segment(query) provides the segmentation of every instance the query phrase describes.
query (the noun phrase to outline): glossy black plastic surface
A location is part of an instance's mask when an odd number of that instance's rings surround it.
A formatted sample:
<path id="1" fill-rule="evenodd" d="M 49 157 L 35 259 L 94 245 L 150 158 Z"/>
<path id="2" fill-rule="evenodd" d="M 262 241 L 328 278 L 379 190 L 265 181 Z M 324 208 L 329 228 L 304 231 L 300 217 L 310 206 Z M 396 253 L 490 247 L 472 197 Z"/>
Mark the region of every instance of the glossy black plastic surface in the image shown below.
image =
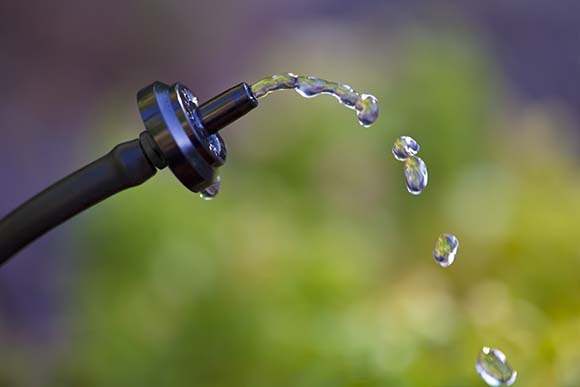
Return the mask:
<path id="1" fill-rule="evenodd" d="M 194 192 L 199 192 L 213 183 L 216 176 L 216 166 L 222 165 L 224 161 L 212 151 L 207 135 L 195 121 L 196 100 L 188 89 L 178 84 L 171 86 L 158 82 L 154 83 L 140 91 L 137 96 L 140 113 L 148 133 L 153 142 L 148 144 L 145 140 L 142 143 L 148 154 L 153 153 L 158 155 L 160 160 L 167 164 L 176 177 L 189 189 Z M 155 150 L 149 149 L 151 145 L 157 146 Z"/>
<path id="2" fill-rule="evenodd" d="M 104 156 L 61 180 L 35 196 L 13 211 L 0 221 L 0 265 L 22 248 L 40 236 L 73 216 L 107 198 L 125 189 L 142 184 L 156 173 L 156 169 L 149 161 L 140 145 L 139 140 L 134 140 L 116 146 L 113 150 Z"/>
<path id="3" fill-rule="evenodd" d="M 223 128 L 246 114 L 253 109 L 258 106 L 258 102 L 252 93 L 249 85 L 243 82 L 235 86 L 204 103 L 197 108 L 197 113 L 204 128 L 210 134 L 216 133 Z"/>

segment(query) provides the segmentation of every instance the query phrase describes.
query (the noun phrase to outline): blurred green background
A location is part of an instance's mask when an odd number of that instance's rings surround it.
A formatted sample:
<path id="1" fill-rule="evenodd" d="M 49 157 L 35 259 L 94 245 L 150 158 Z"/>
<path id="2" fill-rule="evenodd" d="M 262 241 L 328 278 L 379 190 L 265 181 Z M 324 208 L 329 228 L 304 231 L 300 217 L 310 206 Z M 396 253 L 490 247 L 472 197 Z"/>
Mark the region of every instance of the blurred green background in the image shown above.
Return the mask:
<path id="1" fill-rule="evenodd" d="M 221 169 L 222 191 L 214 201 L 203 201 L 185 189 L 165 170 L 148 183 L 109 199 L 48 235 L 3 268 L 0 278 L 0 385 L 23 386 L 484 386 L 473 365 L 481 346 L 499 347 L 519 374 L 516 386 L 580 387 L 580 243 L 580 181 L 575 100 L 567 95 L 529 93 L 528 83 L 512 76 L 493 37 L 497 27 L 476 15 L 489 14 L 478 8 L 362 1 L 359 9 L 320 2 L 292 5 L 250 3 L 194 4 L 145 2 L 115 10 L 113 3 L 61 11 L 36 10 L 52 28 L 34 27 L 40 37 L 61 26 L 62 30 L 39 46 L 48 45 L 38 71 L 16 71 L 17 64 L 36 61 L 29 47 L 5 62 L 4 77 L 23 81 L 28 76 L 48 82 L 43 98 L 18 94 L 9 113 L 4 110 L 3 124 L 43 121 L 37 130 L 9 129 L 5 147 L 18 149 L 22 143 L 40 149 L 38 154 L 24 155 L 8 150 L 9 169 L 3 169 L 3 208 L 5 212 L 53 180 L 107 151 L 116 143 L 136 136 L 141 129 L 133 93 L 153 80 L 184 81 L 203 100 L 240 81 L 252 82 L 270 74 L 288 71 L 341 81 L 379 98 L 382 116 L 369 130 L 359 126 L 353 113 L 326 96 L 307 100 L 291 92 L 272 94 L 256 110 L 223 132 L 229 151 L 227 164 Z M 417 198 L 406 193 L 401 165 L 389 154 L 393 142 L 400 134 L 417 138 L 429 170 L 429 187 Z M 453 232 L 461 242 L 456 262 L 445 270 L 431 258 L 435 239 L 442 232 Z M 59 68 L 58 49 L 77 59 L 90 52 L 90 64 Z M 64 32 L 96 19 L 77 39 Z M 13 9 L 18 27 L 28 10 Z M 545 72 L 559 72 L 547 62 Z M 53 82 L 68 80 L 61 90 Z M 249 42 L 239 30 L 251 31 Z M 5 41 L 18 38 L 5 31 Z M 73 119 L 61 118 L 70 109 Z"/>

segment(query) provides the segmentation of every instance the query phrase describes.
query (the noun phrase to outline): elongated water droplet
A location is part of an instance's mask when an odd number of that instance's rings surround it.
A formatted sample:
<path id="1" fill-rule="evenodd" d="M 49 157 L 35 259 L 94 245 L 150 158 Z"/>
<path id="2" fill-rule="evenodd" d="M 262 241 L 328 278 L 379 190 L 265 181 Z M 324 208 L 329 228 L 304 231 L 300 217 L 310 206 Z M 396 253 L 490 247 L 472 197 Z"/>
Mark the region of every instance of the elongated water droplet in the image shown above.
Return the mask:
<path id="1" fill-rule="evenodd" d="M 490 386 L 509 386 L 513 384 L 517 377 L 517 371 L 515 371 L 508 365 L 505 354 L 499 350 L 487 347 L 483 347 L 476 361 L 476 370 L 485 382 Z"/>
<path id="2" fill-rule="evenodd" d="M 452 234 L 443 234 L 438 237 L 435 243 L 435 247 L 433 251 L 434 258 L 439 265 L 443 267 L 448 267 L 454 262 L 456 254 L 458 250 L 459 246 L 459 242 L 457 238 Z"/>
<path id="3" fill-rule="evenodd" d="M 200 197 L 205 200 L 212 200 L 219 192 L 221 185 L 221 180 L 220 176 L 218 176 L 215 182 L 208 187 L 202 191 L 200 193 Z"/>
<path id="4" fill-rule="evenodd" d="M 416 156 L 412 156 L 404 160 L 404 170 L 407 188 L 408 192 L 414 195 L 419 195 L 424 189 L 427 185 L 428 181 L 428 174 L 426 165 L 421 158 Z"/>
<path id="5" fill-rule="evenodd" d="M 349 85 L 343 84 L 338 84 L 335 90 L 335 95 L 339 100 L 342 104 L 348 108 L 354 108 L 359 98 L 358 94 Z"/>
<path id="6" fill-rule="evenodd" d="M 333 95 L 338 101 L 346 107 L 356 111 L 358 120 L 362 126 L 367 127 L 374 123 L 378 117 L 379 113 L 379 105 L 377 99 L 373 96 L 369 94 L 360 94 L 347 85 L 311 76 L 300 76 L 290 73 L 285 73 L 262 79 L 251 86 L 252 92 L 256 98 L 262 98 L 274 91 L 289 89 L 293 89 L 302 96 L 306 98 L 311 98 L 323 94 Z"/>
<path id="7" fill-rule="evenodd" d="M 412 156 L 415 156 L 418 152 L 420 148 L 419 144 L 412 138 L 408 136 L 401 136 L 395 140 L 392 150 L 392 152 L 395 158 L 400 161 L 403 161 L 407 159 Z"/>
<path id="8" fill-rule="evenodd" d="M 316 96 L 320 94 L 326 90 L 330 90 L 330 86 L 328 82 L 322 79 L 315 77 L 309 76 L 307 77 L 298 77 L 298 81 L 295 89 L 299 94 L 306 98 L 311 98 Z"/>

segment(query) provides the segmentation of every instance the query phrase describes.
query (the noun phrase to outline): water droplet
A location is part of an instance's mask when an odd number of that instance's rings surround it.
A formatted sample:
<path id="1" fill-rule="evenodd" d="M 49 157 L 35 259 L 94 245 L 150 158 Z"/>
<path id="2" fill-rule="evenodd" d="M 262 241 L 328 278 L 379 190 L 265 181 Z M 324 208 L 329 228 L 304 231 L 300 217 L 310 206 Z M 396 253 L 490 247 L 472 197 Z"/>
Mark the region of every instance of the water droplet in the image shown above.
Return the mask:
<path id="1" fill-rule="evenodd" d="M 342 104 L 348 108 L 354 108 L 359 98 L 358 94 L 348 85 L 344 84 L 339 84 L 335 89 L 335 95 L 339 100 Z"/>
<path id="2" fill-rule="evenodd" d="M 499 350 L 486 347 L 483 348 L 478 357 L 476 363 L 476 370 L 485 382 L 490 386 L 509 386 L 513 384 L 517 377 L 517 371 L 512 370 L 510 366 L 508 365 L 505 354 Z"/>
<path id="3" fill-rule="evenodd" d="M 257 82 L 253 85 L 251 87 L 252 92 L 256 98 L 260 98 L 264 97 L 274 91 L 284 89 L 293 89 L 297 85 L 298 78 L 295 74 L 289 73 L 284 74 L 280 74 L 274 75 L 270 77 L 265 78 Z"/>
<path id="4" fill-rule="evenodd" d="M 459 244 L 458 239 L 452 234 L 443 234 L 438 237 L 435 243 L 435 247 L 433 251 L 434 258 L 440 266 L 444 267 L 448 267 L 454 262 L 456 254 L 458 250 Z"/>
<path id="5" fill-rule="evenodd" d="M 360 124 L 365 127 L 369 127 L 373 123 L 375 122 L 378 117 L 379 113 L 379 107 L 377 99 L 373 96 L 369 94 L 362 94 L 360 99 L 356 103 L 355 107 L 357 111 L 357 116 Z"/>
<path id="6" fill-rule="evenodd" d="M 346 107 L 356 111 L 358 120 L 362 126 L 367 127 L 374 123 L 378 117 L 379 113 L 379 105 L 377 99 L 373 96 L 369 94 L 360 94 L 355 91 L 348 85 L 329 81 L 319 78 L 311 76 L 300 76 L 290 73 L 286 73 L 262 79 L 251 86 L 252 92 L 256 98 L 262 98 L 274 91 L 288 89 L 293 89 L 302 96 L 306 98 L 311 98 L 323 94 L 333 95 L 338 101 Z"/>
<path id="7" fill-rule="evenodd" d="M 401 136 L 395 140 L 392 150 L 392 152 L 395 158 L 400 161 L 403 161 L 407 159 L 412 156 L 415 156 L 418 152 L 420 148 L 419 144 L 412 138 L 408 136 Z"/>
<path id="8" fill-rule="evenodd" d="M 219 175 L 214 183 L 213 183 L 208 187 L 202 191 L 200 193 L 200 197 L 205 200 L 212 200 L 219 192 L 221 185 L 221 179 Z"/>
<path id="9" fill-rule="evenodd" d="M 309 76 L 307 77 L 298 77 L 298 81 L 295 87 L 296 92 L 306 98 L 311 98 L 316 96 L 327 90 L 331 89 L 326 87 L 329 86 L 328 82 L 322 79 L 315 77 Z"/>
<path id="10" fill-rule="evenodd" d="M 422 193 L 428 182 L 428 173 L 426 165 L 422 159 L 416 156 L 412 156 L 404 160 L 404 171 L 406 180 L 406 184 L 408 192 L 414 195 L 418 195 Z"/>

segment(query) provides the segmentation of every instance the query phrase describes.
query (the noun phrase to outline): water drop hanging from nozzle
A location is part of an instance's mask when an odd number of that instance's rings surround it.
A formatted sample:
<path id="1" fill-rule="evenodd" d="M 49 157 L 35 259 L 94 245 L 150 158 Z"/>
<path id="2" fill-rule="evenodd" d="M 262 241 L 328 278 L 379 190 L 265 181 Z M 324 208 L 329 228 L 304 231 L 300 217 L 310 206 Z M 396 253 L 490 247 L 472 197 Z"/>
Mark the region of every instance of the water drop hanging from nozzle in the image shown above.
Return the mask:
<path id="1" fill-rule="evenodd" d="M 217 196 L 221 187 L 221 177 L 217 175 L 216 181 L 213 183 L 208 187 L 202 191 L 200 193 L 200 197 L 205 200 L 211 200 Z"/>

